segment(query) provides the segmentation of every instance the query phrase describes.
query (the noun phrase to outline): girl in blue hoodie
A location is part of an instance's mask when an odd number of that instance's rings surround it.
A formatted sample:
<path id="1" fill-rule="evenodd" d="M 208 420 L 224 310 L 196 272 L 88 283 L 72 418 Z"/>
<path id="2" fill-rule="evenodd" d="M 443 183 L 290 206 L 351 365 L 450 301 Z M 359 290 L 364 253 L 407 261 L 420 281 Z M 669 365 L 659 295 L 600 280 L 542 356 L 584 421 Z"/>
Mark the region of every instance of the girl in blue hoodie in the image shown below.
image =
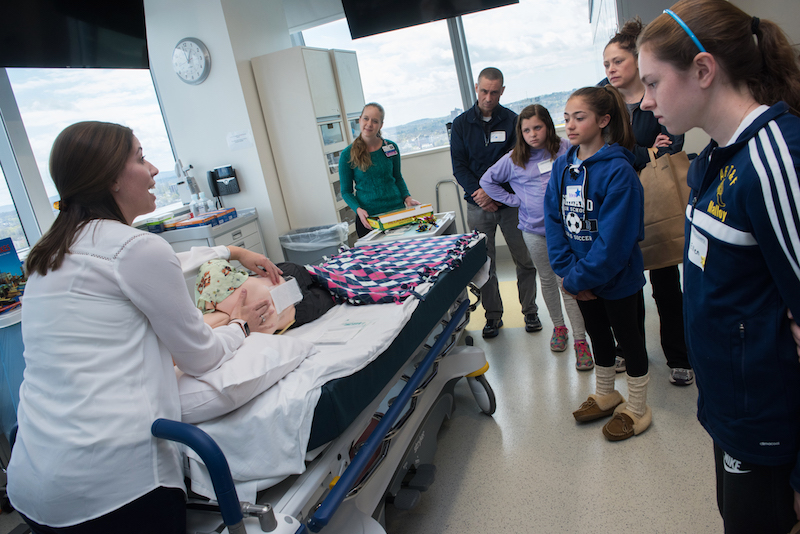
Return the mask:
<path id="1" fill-rule="evenodd" d="M 614 415 L 602 430 L 606 438 L 615 442 L 642 433 L 651 423 L 651 411 L 647 404 L 648 362 L 643 339 L 637 320 L 638 301 L 644 282 L 642 254 L 637 243 L 644 237 L 643 212 L 643 189 L 632 165 L 634 157 L 630 150 L 635 142 L 624 101 L 613 86 L 580 88 L 571 95 L 564 112 L 567 136 L 573 147 L 555 161 L 545 199 L 545 223 L 549 257 L 554 271 L 561 278 L 564 290 L 577 298 L 594 351 L 596 390 L 573 414 L 577 421 L 584 422 Z M 627 358 L 628 403 L 614 387 L 615 367 L 615 344 L 612 327 Z"/>

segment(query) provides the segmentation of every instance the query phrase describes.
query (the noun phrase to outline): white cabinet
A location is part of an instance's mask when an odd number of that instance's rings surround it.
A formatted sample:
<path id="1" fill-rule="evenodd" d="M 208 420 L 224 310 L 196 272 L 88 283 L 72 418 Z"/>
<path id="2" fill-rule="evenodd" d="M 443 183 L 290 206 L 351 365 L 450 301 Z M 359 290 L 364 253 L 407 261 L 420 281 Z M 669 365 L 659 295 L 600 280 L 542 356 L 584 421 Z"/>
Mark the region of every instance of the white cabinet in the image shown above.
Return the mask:
<path id="1" fill-rule="evenodd" d="M 340 103 L 347 127 L 348 143 L 352 143 L 359 134 L 360 130 L 359 123 L 359 118 L 365 104 L 365 100 L 355 51 L 335 50 L 330 50 L 331 58 L 339 89 Z"/>
<path id="2" fill-rule="evenodd" d="M 258 222 L 258 217 L 255 209 L 239 210 L 238 217 L 216 226 L 206 226 L 171 230 L 158 234 L 168 241 L 176 252 L 185 252 L 196 246 L 205 246 L 232 245 L 248 249 L 261 254 L 266 254 L 266 249 Z"/>
<path id="3" fill-rule="evenodd" d="M 347 117 L 359 118 L 364 100 L 355 52 L 322 49 L 300 46 L 253 58 L 251 61 L 291 229 L 321 226 L 348 220 L 354 233 L 355 214 L 342 199 L 339 184 L 338 169 L 340 152 L 353 141 Z"/>

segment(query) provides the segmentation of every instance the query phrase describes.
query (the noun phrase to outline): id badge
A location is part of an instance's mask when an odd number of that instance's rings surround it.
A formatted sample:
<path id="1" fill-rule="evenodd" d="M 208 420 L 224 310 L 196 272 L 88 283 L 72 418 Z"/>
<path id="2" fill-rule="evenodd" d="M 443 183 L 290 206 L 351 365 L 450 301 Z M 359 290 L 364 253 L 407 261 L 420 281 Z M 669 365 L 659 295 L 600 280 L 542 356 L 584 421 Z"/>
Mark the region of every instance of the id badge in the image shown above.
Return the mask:
<path id="1" fill-rule="evenodd" d="M 386 156 L 389 157 L 395 156 L 398 153 L 393 144 L 387 144 L 382 146 L 383 151 L 384 151 Z"/>
<path id="2" fill-rule="evenodd" d="M 687 253 L 689 261 L 697 266 L 703 271 L 707 257 L 708 251 L 708 238 L 703 235 L 692 225 L 689 244 Z"/>
<path id="3" fill-rule="evenodd" d="M 553 164 L 553 160 L 546 160 L 548 161 L 543 161 L 538 163 L 538 167 L 539 173 L 543 175 L 543 174 L 550 173 L 552 169 Z"/>
<path id="4" fill-rule="evenodd" d="M 506 140 L 506 132 L 504 131 L 492 131 L 490 134 L 490 142 L 492 143 L 501 142 L 505 142 Z"/>
<path id="5" fill-rule="evenodd" d="M 583 206 L 582 187 L 581 185 L 575 185 L 573 186 L 567 186 L 565 189 L 565 197 L 564 204 L 570 206 Z"/>
<path id="6" fill-rule="evenodd" d="M 295 277 L 288 276 L 284 284 L 274 287 L 270 292 L 275 308 L 276 313 L 279 314 L 289 307 L 302 301 L 303 296 Z"/>

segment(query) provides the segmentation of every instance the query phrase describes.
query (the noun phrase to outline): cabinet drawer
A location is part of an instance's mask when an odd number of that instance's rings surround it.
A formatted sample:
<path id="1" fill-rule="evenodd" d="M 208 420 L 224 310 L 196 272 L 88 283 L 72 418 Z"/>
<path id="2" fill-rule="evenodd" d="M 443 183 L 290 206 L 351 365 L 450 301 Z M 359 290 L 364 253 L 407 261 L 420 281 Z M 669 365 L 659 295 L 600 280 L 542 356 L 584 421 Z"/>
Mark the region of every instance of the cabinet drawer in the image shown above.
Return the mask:
<path id="1" fill-rule="evenodd" d="M 259 233 L 254 233 L 237 240 L 226 243 L 217 242 L 218 245 L 224 244 L 227 246 L 236 246 L 250 250 L 256 251 L 264 255 L 264 253 Z"/>
<path id="2" fill-rule="evenodd" d="M 258 236 L 258 221 L 253 221 L 227 233 L 222 234 L 214 239 L 215 245 L 236 245 L 244 239 L 256 234 L 255 240 L 260 240 Z"/>

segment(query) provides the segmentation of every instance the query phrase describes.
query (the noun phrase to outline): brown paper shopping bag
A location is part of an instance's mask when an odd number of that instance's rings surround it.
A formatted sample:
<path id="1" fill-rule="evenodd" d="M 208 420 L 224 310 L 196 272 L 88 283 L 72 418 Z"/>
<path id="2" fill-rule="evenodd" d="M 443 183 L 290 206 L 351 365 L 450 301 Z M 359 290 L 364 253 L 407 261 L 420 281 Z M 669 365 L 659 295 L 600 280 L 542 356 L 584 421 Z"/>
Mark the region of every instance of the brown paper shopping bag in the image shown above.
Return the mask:
<path id="1" fill-rule="evenodd" d="M 638 173 L 644 190 L 644 214 L 645 238 L 639 244 L 643 254 L 645 270 L 662 268 L 680 263 L 683 257 L 685 212 L 690 193 L 687 183 L 687 174 L 690 163 L 684 151 L 674 154 L 666 154 L 656 159 L 655 150 L 649 149 L 651 161 Z"/>

